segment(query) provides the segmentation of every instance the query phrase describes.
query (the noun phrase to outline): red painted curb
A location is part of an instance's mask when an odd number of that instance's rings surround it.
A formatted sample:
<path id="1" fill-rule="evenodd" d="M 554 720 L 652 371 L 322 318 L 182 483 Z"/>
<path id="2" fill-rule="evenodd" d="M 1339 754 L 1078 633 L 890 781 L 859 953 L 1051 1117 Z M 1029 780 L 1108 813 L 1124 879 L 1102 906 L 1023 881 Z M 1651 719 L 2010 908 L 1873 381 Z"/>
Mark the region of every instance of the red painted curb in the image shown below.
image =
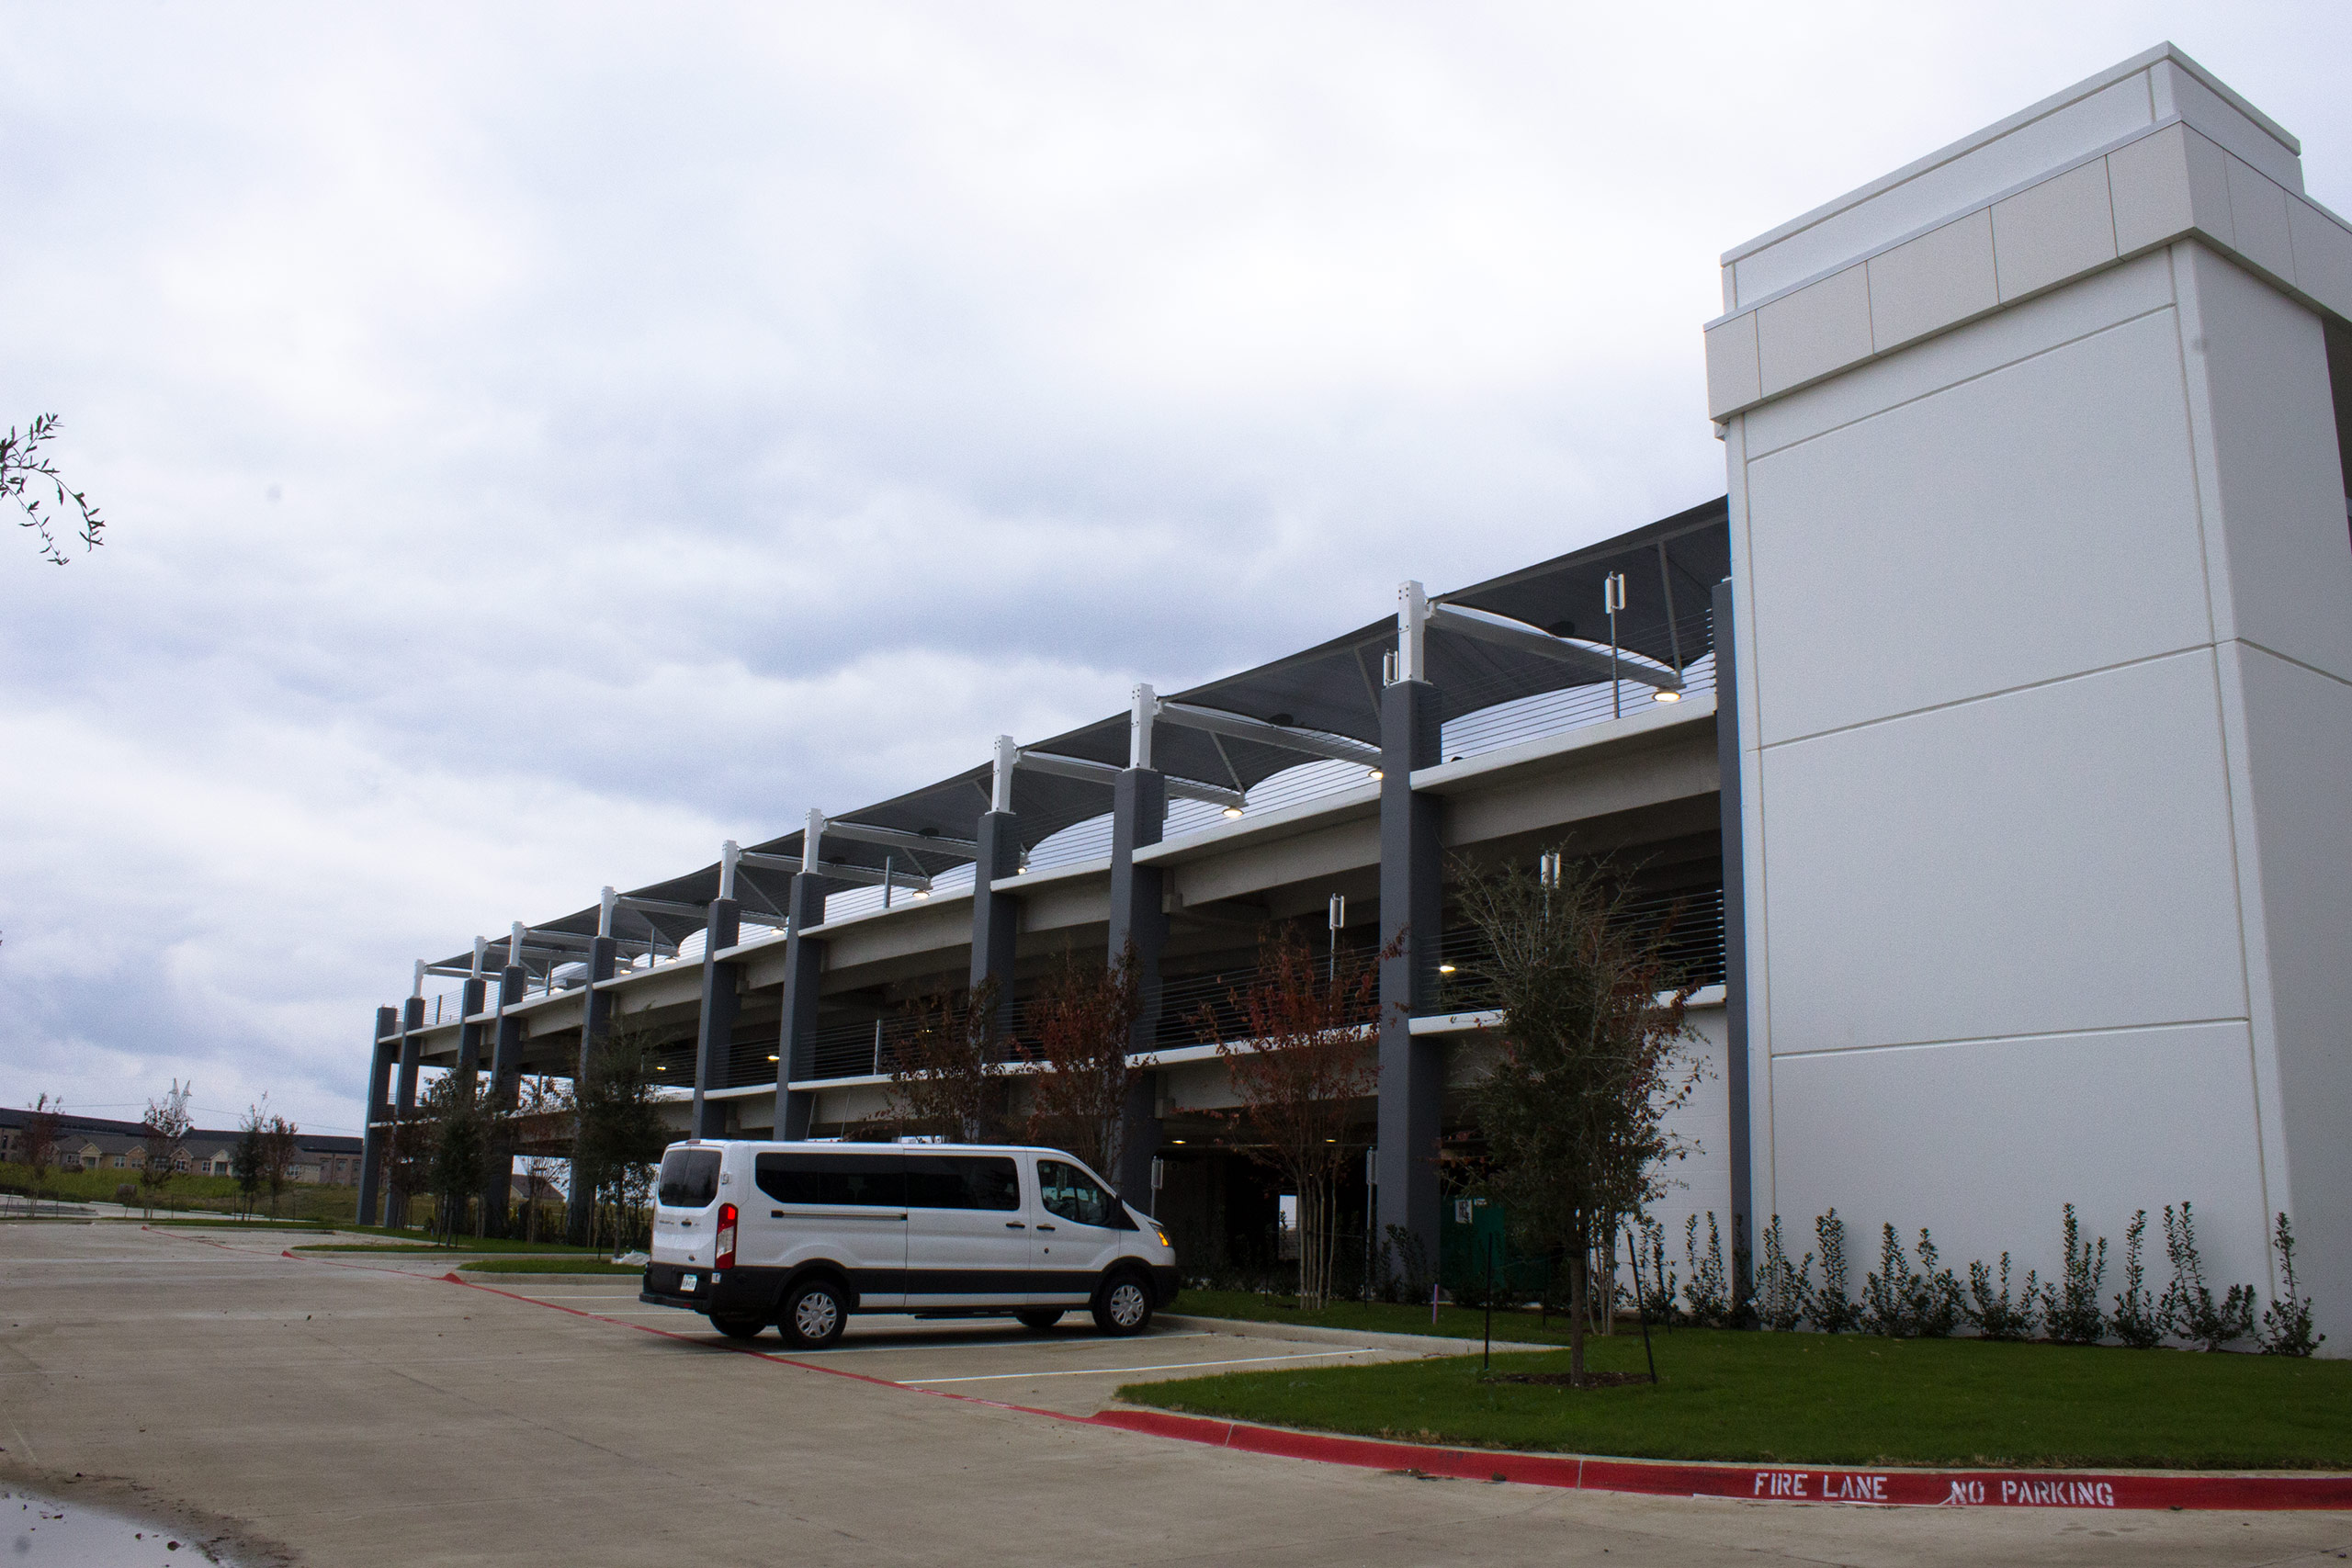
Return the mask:
<path id="1" fill-rule="evenodd" d="M 1871 1505 L 2260 1511 L 2352 1509 L 2352 1476 L 2121 1474 L 2067 1472 L 1938 1471 L 1663 1462 L 1474 1450 L 1347 1438 L 1132 1409 L 1100 1412 L 1090 1423 L 1245 1451 L 1383 1470 L 1412 1470 L 1426 1474 L 1640 1495 Z"/>

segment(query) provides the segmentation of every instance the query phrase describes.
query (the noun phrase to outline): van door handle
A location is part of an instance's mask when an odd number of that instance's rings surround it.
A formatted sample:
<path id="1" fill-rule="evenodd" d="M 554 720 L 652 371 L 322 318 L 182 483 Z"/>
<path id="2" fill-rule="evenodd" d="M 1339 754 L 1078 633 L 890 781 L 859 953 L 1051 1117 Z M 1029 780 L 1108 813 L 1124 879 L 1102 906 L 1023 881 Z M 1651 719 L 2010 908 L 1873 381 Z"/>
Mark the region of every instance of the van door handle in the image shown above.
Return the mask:
<path id="1" fill-rule="evenodd" d="M 1006 1222 L 1006 1228 L 1012 1228 L 1016 1229 L 1026 1228 L 1024 1223 L 1021 1222 Z"/>
<path id="2" fill-rule="evenodd" d="M 781 1218 L 785 1217 L 783 1210 L 776 1209 L 770 1212 L 770 1218 Z"/>
<path id="3" fill-rule="evenodd" d="M 1057 1228 L 1050 1224 L 1041 1224 L 1035 1228 L 1042 1232 L 1048 1232 L 1053 1231 Z"/>

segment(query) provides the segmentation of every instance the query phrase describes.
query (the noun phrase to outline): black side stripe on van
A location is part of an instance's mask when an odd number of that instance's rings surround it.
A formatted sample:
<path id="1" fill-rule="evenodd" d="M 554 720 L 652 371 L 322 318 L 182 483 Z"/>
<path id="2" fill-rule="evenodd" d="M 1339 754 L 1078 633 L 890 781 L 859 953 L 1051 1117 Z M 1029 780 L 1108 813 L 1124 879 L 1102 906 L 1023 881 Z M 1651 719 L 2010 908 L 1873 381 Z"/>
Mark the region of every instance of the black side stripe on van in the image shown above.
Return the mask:
<path id="1" fill-rule="evenodd" d="M 851 1282 L 859 1294 L 944 1295 L 1084 1294 L 1091 1292 L 1102 1276 L 1098 1269 L 864 1269 L 851 1270 Z"/>

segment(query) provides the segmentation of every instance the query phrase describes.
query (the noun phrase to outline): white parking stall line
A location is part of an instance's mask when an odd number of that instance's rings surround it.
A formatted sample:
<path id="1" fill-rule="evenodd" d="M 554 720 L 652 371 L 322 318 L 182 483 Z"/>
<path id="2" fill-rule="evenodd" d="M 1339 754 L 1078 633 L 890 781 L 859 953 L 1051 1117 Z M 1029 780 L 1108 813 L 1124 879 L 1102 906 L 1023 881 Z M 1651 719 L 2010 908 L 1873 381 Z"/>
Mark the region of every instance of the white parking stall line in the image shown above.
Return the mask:
<path id="1" fill-rule="evenodd" d="M 1026 1378 L 1061 1377 L 1090 1375 L 1119 1375 L 1162 1371 L 1187 1371 L 1198 1368 L 1251 1364 L 1303 1359 L 1323 1359 L 1374 1353 L 1370 1348 L 1343 1348 L 1326 1351 L 1184 1363 L 950 1377 L 897 1380 L 900 1386 L 922 1386 L 985 1381 L 1012 1381 Z"/>

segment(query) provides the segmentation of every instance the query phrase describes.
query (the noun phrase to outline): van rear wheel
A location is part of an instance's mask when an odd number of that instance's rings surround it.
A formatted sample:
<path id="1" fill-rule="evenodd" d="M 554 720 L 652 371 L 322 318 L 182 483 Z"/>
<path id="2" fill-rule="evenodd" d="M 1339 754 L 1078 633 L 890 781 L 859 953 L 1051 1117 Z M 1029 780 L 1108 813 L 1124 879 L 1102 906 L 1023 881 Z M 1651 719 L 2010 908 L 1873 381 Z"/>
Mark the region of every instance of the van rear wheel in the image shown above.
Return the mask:
<path id="1" fill-rule="evenodd" d="M 1150 1285 L 1136 1274 L 1124 1272 L 1111 1276 L 1098 1290 L 1091 1304 L 1092 1316 L 1099 1329 L 1106 1334 L 1127 1336 L 1138 1335 L 1148 1326 L 1153 1312 L 1153 1294 Z"/>
<path id="2" fill-rule="evenodd" d="M 831 1280 L 820 1279 L 802 1282 L 787 1293 L 779 1326 L 786 1339 L 797 1348 L 821 1349 L 839 1342 L 845 1328 L 847 1312 L 842 1289 Z"/>
<path id="3" fill-rule="evenodd" d="M 712 1327 L 731 1339 L 747 1342 L 757 1339 L 768 1325 L 763 1321 L 749 1318 L 729 1318 L 712 1317 Z"/>
<path id="4" fill-rule="evenodd" d="M 1024 1327 L 1034 1332 L 1042 1332 L 1051 1329 L 1064 1316 L 1064 1310 L 1057 1309 L 1035 1309 L 1021 1311 L 1015 1314 L 1016 1320 Z"/>

